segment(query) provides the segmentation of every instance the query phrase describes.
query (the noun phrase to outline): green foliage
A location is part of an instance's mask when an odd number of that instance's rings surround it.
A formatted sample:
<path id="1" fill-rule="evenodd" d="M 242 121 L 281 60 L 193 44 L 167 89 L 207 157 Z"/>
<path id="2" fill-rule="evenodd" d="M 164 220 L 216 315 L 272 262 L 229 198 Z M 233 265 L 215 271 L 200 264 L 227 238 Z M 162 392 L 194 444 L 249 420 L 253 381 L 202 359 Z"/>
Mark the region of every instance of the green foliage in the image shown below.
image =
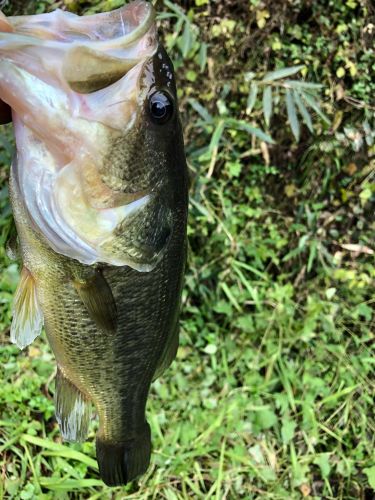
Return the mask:
<path id="1" fill-rule="evenodd" d="M 94 457 L 94 422 L 89 441 L 81 445 L 61 444 L 52 406 L 54 361 L 45 339 L 39 339 L 23 353 L 8 343 L 12 300 L 19 268 L 6 257 L 3 246 L 12 230 L 6 180 L 11 154 L 9 129 L 0 135 L 1 188 L 0 193 L 0 259 L 2 266 L 0 302 L 1 355 L 0 424 L 0 464 L 4 472 L 0 484 L 0 496 L 20 498 L 164 498 L 169 499 L 202 498 L 371 498 L 375 489 L 374 354 L 373 284 L 375 277 L 373 236 L 374 232 L 374 105 L 370 100 L 375 90 L 369 2 L 361 1 L 274 2 L 267 0 L 208 2 L 204 0 L 177 2 L 166 0 L 158 16 L 165 44 L 175 63 L 188 160 L 192 179 L 189 234 L 190 252 L 183 301 L 181 344 L 176 361 L 163 377 L 153 384 L 147 415 L 152 427 L 154 450 L 150 471 L 139 482 L 122 489 L 108 489 L 100 482 Z M 110 10 L 121 2 L 66 0 L 64 4 L 77 13 Z M 64 2 L 36 1 L 27 6 L 30 12 L 42 12 Z M 23 9 L 16 1 L 11 8 Z"/>

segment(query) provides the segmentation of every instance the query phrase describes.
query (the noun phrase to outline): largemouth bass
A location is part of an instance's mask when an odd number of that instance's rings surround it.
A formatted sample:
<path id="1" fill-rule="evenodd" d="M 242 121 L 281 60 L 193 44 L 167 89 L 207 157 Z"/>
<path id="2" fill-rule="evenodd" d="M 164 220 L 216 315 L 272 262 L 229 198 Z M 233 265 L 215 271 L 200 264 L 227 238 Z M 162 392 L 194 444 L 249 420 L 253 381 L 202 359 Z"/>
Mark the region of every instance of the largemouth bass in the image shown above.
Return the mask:
<path id="1" fill-rule="evenodd" d="M 178 345 L 178 319 L 186 252 L 187 174 L 173 65 L 157 38 L 154 9 L 148 2 L 137 0 L 116 11 L 84 17 L 61 11 L 36 16 L 0 18 L 0 99 L 12 108 L 17 151 L 11 170 L 10 191 L 23 268 L 15 299 L 11 338 L 23 349 L 40 333 L 43 324 L 57 363 L 55 402 L 57 418 L 64 441 L 83 441 L 87 436 L 92 402 L 100 419 L 96 445 L 100 475 L 108 486 L 125 484 L 145 472 L 149 464 L 151 449 L 150 428 L 145 417 L 145 409 L 151 382 L 163 373 L 175 357 Z"/>

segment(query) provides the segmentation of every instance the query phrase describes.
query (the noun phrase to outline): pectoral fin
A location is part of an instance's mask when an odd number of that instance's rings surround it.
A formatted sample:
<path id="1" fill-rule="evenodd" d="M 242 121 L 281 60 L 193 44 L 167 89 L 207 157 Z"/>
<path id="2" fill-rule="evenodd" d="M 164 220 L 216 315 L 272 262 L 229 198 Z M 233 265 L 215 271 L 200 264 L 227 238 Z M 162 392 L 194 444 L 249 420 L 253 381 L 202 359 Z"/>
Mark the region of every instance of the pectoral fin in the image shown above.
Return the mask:
<path id="1" fill-rule="evenodd" d="M 58 367 L 56 378 L 55 400 L 56 416 L 63 439 L 70 442 L 81 442 L 86 440 L 88 432 L 91 413 L 91 407 L 90 403 L 87 399 L 63 374 Z"/>
<path id="2" fill-rule="evenodd" d="M 19 283 L 16 291 L 13 308 L 13 318 L 11 326 L 10 335 L 11 341 L 17 345 L 21 350 L 30 344 L 41 332 L 43 324 L 43 315 L 38 301 L 35 281 L 31 274 L 26 267 L 23 267 Z"/>
<path id="3" fill-rule="evenodd" d="M 90 277 L 84 280 L 75 279 L 73 282 L 75 288 L 79 296 L 86 307 L 90 316 L 96 323 L 98 327 L 110 333 L 116 331 L 117 325 L 117 308 L 111 289 L 106 280 L 100 271 L 95 271 L 95 273 Z"/>

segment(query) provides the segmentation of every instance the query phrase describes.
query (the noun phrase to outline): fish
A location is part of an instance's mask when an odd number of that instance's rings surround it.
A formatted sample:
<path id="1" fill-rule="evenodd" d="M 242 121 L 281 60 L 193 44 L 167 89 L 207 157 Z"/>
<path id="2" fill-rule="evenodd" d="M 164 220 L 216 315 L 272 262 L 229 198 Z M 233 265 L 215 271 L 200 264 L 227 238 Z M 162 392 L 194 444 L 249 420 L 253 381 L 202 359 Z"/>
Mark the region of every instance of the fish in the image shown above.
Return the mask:
<path id="1" fill-rule="evenodd" d="M 23 265 L 14 300 L 11 340 L 23 349 L 40 334 L 43 327 L 56 360 L 55 410 L 63 441 L 81 442 L 87 439 L 92 407 L 100 419 L 96 438 L 96 453 L 101 479 L 109 486 L 124 485 L 145 473 L 149 466 L 151 454 L 151 432 L 146 417 L 146 406 L 151 383 L 165 371 L 176 356 L 179 340 L 179 318 L 187 249 L 188 176 L 173 63 L 158 39 L 154 9 L 148 1 L 136 0 L 115 11 L 82 17 L 62 10 L 30 16 L 0 17 L 0 101 L 11 107 L 17 148 L 9 178 L 11 204 L 17 230 L 16 249 Z"/>

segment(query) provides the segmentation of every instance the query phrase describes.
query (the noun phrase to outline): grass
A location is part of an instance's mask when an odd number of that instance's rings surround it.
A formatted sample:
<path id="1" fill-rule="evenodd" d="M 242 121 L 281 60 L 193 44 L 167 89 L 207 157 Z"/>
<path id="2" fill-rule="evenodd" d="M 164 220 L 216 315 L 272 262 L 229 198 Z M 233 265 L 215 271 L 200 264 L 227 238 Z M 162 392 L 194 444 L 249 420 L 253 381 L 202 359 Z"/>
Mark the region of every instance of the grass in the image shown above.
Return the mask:
<path id="1" fill-rule="evenodd" d="M 375 424 L 374 415 L 375 375 L 373 296 L 375 272 L 373 257 L 374 146 L 363 126 L 365 119 L 374 130 L 367 97 L 373 93 L 365 70 L 369 64 L 365 38 L 357 45 L 366 13 L 362 4 L 326 7 L 325 2 L 314 2 L 312 13 L 299 1 L 287 11 L 273 12 L 271 2 L 251 2 L 250 21 L 239 3 L 228 0 L 224 12 L 213 2 L 209 15 L 207 2 L 182 2 L 183 10 L 174 2 L 166 2 L 161 20 L 179 80 L 180 99 L 192 180 L 189 235 L 190 248 L 181 319 L 181 344 L 176 360 L 166 374 L 152 385 L 147 412 L 153 435 L 152 463 L 145 477 L 124 488 L 106 488 L 99 479 L 94 450 L 95 419 L 87 443 L 62 445 L 54 414 L 53 402 L 55 361 L 43 335 L 22 353 L 8 341 L 12 299 L 18 279 L 19 264 L 10 261 L 3 250 L 12 226 L 6 185 L 11 153 L 11 126 L 0 130 L 0 345 L 0 498 L 169 499 L 357 499 L 369 500 L 375 493 Z M 301 123 L 301 139 L 297 145 L 287 126 L 283 100 L 275 101 L 269 128 L 263 117 L 262 95 L 257 97 L 250 117 L 245 113 L 249 90 L 243 75 L 249 71 L 264 72 L 301 63 L 306 61 L 307 78 L 324 86 L 320 106 L 333 122 L 332 127 L 314 115 L 314 137 Z M 106 2 L 76 2 L 76 8 L 101 10 Z M 332 98 L 332 85 L 344 87 L 348 100 Z M 358 77 L 352 77 L 345 57 L 356 61 Z M 358 150 L 349 129 L 355 129 L 364 141 Z M 328 59 L 336 42 L 348 48 Z M 252 40 L 252 56 L 237 49 Z M 258 130 L 267 132 L 276 144 L 266 144 Z M 339 67 L 348 73 L 344 80 L 336 80 Z M 39 10 L 52 7 L 51 2 L 36 2 Z M 266 59 L 258 52 L 265 47 L 273 47 Z M 353 108 L 350 98 L 363 106 Z M 204 58 L 204 44 L 208 45 L 208 57 Z M 348 244 L 358 245 L 347 251 Z"/>

